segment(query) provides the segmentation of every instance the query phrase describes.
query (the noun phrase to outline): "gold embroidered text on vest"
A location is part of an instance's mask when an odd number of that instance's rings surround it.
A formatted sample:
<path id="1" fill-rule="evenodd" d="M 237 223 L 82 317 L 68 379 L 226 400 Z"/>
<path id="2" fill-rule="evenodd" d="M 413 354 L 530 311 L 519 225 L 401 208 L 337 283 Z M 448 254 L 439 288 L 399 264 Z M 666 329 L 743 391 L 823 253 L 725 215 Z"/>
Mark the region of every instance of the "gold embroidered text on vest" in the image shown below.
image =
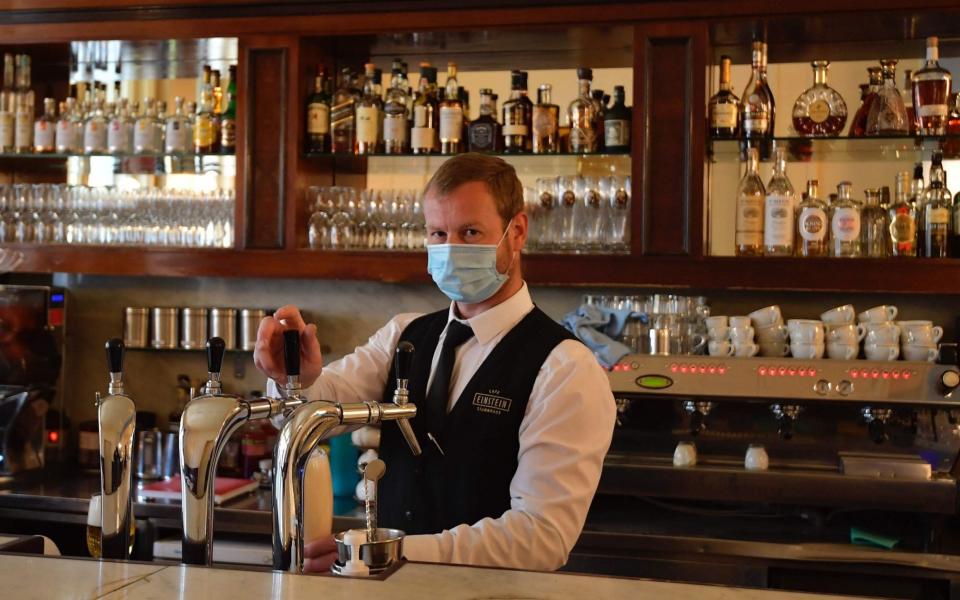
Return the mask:
<path id="1" fill-rule="evenodd" d="M 512 403 L 511 399 L 490 394 L 477 393 L 474 397 L 472 404 L 476 407 L 478 412 L 483 412 L 497 415 L 509 412 Z"/>

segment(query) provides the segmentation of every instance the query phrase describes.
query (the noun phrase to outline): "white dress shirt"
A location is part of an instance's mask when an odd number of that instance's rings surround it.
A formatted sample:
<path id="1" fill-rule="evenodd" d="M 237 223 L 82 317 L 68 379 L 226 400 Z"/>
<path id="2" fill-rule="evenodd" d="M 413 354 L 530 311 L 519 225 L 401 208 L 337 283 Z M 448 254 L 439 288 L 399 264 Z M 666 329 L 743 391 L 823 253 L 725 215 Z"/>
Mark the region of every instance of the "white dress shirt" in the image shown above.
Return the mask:
<path id="1" fill-rule="evenodd" d="M 600 477 L 603 460 L 610 443 L 615 420 L 615 404 L 606 374 L 584 344 L 567 339 L 554 348 L 541 367 L 534 384 L 519 431 L 518 466 L 510 484 L 511 507 L 498 518 L 485 518 L 476 523 L 465 523 L 437 534 L 407 536 L 404 541 L 404 554 L 409 560 L 544 570 L 554 570 L 564 565 L 581 531 Z M 348 402 L 381 399 L 399 337 L 407 325 L 421 314 L 407 313 L 396 316 L 352 353 L 324 367 L 321 376 L 307 392 L 308 398 Z M 449 412 L 476 371 L 500 340 L 534 308 L 526 283 L 513 297 L 468 320 L 458 318 L 452 303 L 448 317 L 470 325 L 475 335 L 457 348 L 451 380 Z M 438 360 L 444 333 L 433 356 L 430 380 Z"/>

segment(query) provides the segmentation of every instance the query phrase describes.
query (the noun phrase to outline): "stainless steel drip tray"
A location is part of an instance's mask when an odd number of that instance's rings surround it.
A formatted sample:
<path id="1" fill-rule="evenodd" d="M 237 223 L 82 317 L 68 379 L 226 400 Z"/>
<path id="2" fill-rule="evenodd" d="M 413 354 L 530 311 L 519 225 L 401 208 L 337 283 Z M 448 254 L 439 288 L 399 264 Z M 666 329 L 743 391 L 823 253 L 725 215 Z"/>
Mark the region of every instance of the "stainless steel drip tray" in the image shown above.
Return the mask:
<path id="1" fill-rule="evenodd" d="M 931 480 L 932 470 L 930 464 L 918 456 L 878 453 L 850 452 L 839 452 L 840 470 L 845 475 L 859 477 L 886 478 L 920 480 Z"/>

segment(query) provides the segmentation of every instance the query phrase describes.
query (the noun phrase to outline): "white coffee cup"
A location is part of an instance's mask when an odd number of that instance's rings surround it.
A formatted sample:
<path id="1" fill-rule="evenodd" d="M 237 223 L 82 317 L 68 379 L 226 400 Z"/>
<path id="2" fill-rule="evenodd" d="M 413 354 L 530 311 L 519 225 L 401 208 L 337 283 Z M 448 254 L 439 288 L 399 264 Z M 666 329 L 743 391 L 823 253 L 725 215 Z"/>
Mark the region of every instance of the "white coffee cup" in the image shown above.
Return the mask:
<path id="1" fill-rule="evenodd" d="M 778 358 L 787 356 L 791 351 L 788 343 L 780 341 L 775 342 L 759 342 L 759 356 L 768 357 Z"/>
<path id="2" fill-rule="evenodd" d="M 789 321 L 787 325 L 791 342 L 796 342 L 808 344 L 823 344 L 825 337 L 822 321 L 793 319 Z"/>
<path id="3" fill-rule="evenodd" d="M 763 445 L 755 444 L 750 444 L 746 452 L 744 462 L 744 467 L 748 470 L 767 470 L 769 467 L 769 457 Z"/>
<path id="4" fill-rule="evenodd" d="M 752 321 L 753 325 L 758 328 L 767 327 L 778 324 L 783 322 L 781 311 L 779 305 L 772 305 L 753 311 L 748 315 Z"/>
<path id="5" fill-rule="evenodd" d="M 676 467 L 692 467 L 696 465 L 697 461 L 697 451 L 695 445 L 691 442 L 685 441 L 681 441 L 676 446 L 673 457 L 673 465 Z"/>
<path id="6" fill-rule="evenodd" d="M 746 316 L 733 316 L 729 317 L 729 327 L 740 328 L 750 327 L 752 324 L 750 317 Z"/>
<path id="7" fill-rule="evenodd" d="M 821 314 L 821 319 L 824 324 L 833 325 L 843 325 L 853 323 L 856 317 L 856 313 L 853 305 L 848 304 L 842 306 L 836 307 Z"/>
<path id="8" fill-rule="evenodd" d="M 900 328 L 892 322 L 882 322 L 878 323 L 864 323 L 865 335 L 864 339 L 866 344 L 881 345 L 897 345 L 900 341 Z"/>
<path id="9" fill-rule="evenodd" d="M 909 344 L 920 345 L 935 345 L 942 339 L 943 333 L 942 327 L 933 325 L 931 321 L 901 321 L 896 324 L 901 328 L 901 333 L 905 342 Z"/>
<path id="10" fill-rule="evenodd" d="M 823 357 L 825 348 L 824 343 L 814 343 L 792 342 L 790 344 L 791 355 L 795 358 L 800 359 L 818 359 Z"/>
<path id="11" fill-rule="evenodd" d="M 855 343 L 851 344 L 842 343 L 838 342 L 828 341 L 826 347 L 827 351 L 827 355 L 830 359 L 847 360 L 851 360 L 856 358 L 859 352 L 859 345 Z"/>
<path id="12" fill-rule="evenodd" d="M 728 325 L 728 316 L 711 316 L 704 319 L 704 323 L 708 329 L 712 328 L 727 327 Z"/>
<path id="13" fill-rule="evenodd" d="M 869 309 L 858 314 L 858 320 L 862 323 L 875 323 L 893 321 L 899 312 L 896 306 L 880 305 Z"/>
<path id="14" fill-rule="evenodd" d="M 826 327 L 826 337 L 828 342 L 834 342 L 849 345 L 855 345 L 862 341 L 866 333 L 866 328 L 861 324 L 851 324 L 846 325 L 830 326 Z"/>
<path id="15" fill-rule="evenodd" d="M 900 345 L 889 345 L 868 343 L 864 345 L 864 352 L 868 360 L 879 361 L 893 361 L 898 358 L 900 351 Z"/>
<path id="16" fill-rule="evenodd" d="M 935 346 L 931 346 L 907 344 L 902 346 L 902 353 L 904 360 L 911 361 L 915 361 L 932 362 L 936 360 L 939 355 L 939 349 Z"/>
<path id="17" fill-rule="evenodd" d="M 729 330 L 729 338 L 733 343 L 753 342 L 755 333 L 754 328 L 749 326 L 745 327 L 731 327 Z"/>
<path id="18" fill-rule="evenodd" d="M 782 324 L 776 324 L 768 327 L 758 327 L 755 331 L 755 338 L 761 343 L 785 342 L 788 337 L 788 329 Z"/>
<path id="19" fill-rule="evenodd" d="M 721 340 L 725 340 L 729 339 L 730 328 L 726 326 L 718 326 L 714 327 L 710 327 L 707 332 L 709 340 L 717 341 Z"/>
<path id="20" fill-rule="evenodd" d="M 751 342 L 747 341 L 740 343 L 734 343 L 734 356 L 739 357 L 751 357 L 756 356 L 759 351 L 759 346 Z"/>
<path id="21" fill-rule="evenodd" d="M 730 341 L 724 340 L 710 340 L 708 343 L 708 355 L 716 357 L 728 357 L 734 355 L 734 346 Z"/>

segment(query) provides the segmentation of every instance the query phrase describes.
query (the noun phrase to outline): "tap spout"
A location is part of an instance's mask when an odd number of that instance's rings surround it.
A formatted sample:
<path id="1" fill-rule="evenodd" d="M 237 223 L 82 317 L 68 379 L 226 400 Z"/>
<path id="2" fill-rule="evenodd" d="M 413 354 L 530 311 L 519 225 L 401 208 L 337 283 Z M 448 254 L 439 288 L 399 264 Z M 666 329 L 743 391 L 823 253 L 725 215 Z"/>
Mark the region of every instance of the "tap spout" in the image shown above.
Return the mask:
<path id="1" fill-rule="evenodd" d="M 107 342 L 106 347 L 110 376 L 109 392 L 104 398 L 97 394 L 101 491 L 101 548 L 103 558 L 124 559 L 129 558 L 130 536 L 129 532 L 132 518 L 132 458 L 136 411 L 135 402 L 123 392 L 122 366 L 124 346 L 122 340 L 114 338 Z"/>

